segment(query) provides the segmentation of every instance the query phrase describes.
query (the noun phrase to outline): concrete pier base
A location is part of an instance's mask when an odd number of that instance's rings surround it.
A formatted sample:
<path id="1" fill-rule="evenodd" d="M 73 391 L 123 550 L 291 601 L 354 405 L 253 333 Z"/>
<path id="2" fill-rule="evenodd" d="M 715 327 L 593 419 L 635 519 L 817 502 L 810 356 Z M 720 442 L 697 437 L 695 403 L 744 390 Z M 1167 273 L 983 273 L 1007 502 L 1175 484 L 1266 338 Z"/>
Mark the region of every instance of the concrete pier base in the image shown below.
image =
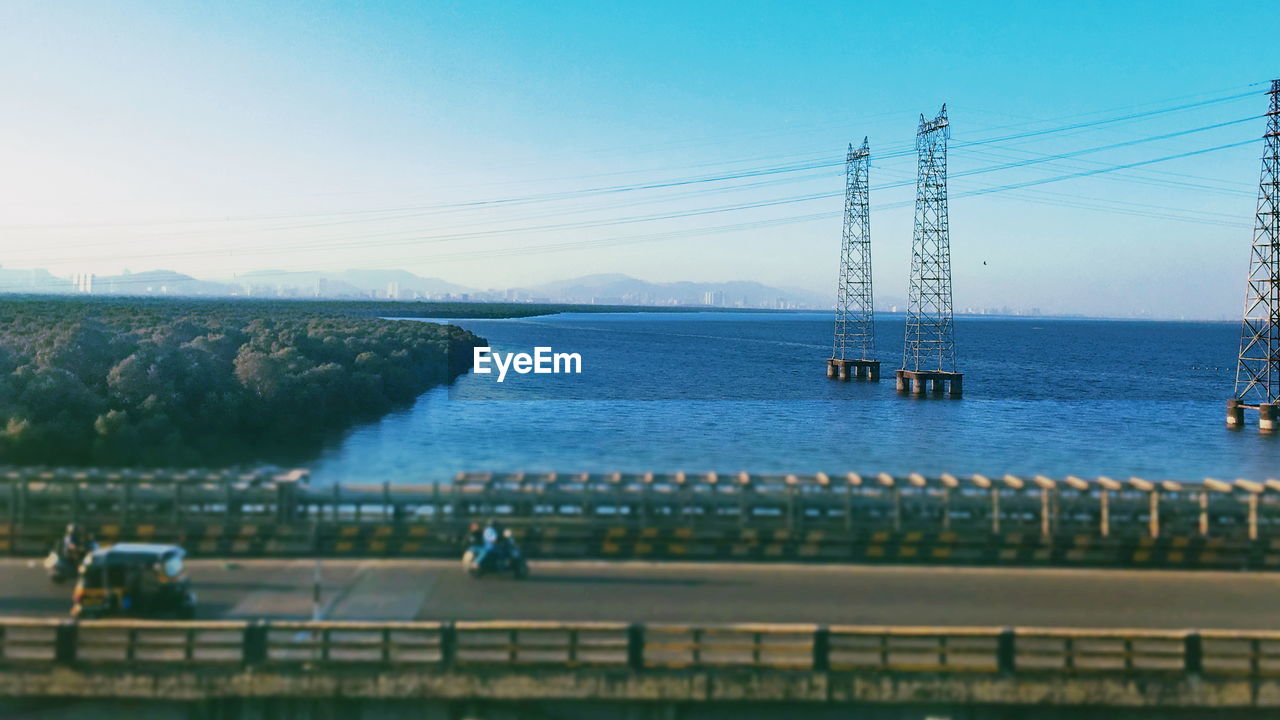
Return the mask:
<path id="1" fill-rule="evenodd" d="M 875 381 L 880 381 L 880 361 L 860 359 L 854 360 L 848 359 L 830 358 L 827 363 L 827 377 L 844 381 L 853 379 Z"/>
<path id="2" fill-rule="evenodd" d="M 948 395 L 952 398 L 960 398 L 963 393 L 963 373 L 958 373 L 935 371 L 915 371 L 900 369 L 896 371 L 896 388 L 899 393 L 908 393 L 913 397 L 923 397 L 931 391 L 934 396 Z"/>
<path id="3" fill-rule="evenodd" d="M 1244 423 L 1244 407 L 1239 399 L 1233 398 L 1226 401 L 1226 409 L 1227 407 L 1226 422 L 1228 428 L 1235 429 L 1239 429 L 1243 427 Z"/>
<path id="4" fill-rule="evenodd" d="M 1258 428 L 1261 433 L 1276 433 L 1280 428 L 1280 403 L 1266 403 L 1248 404 L 1237 398 L 1227 400 L 1226 407 L 1226 424 L 1229 429 L 1242 429 L 1245 424 L 1245 409 L 1256 410 L 1258 414 Z"/>
<path id="5" fill-rule="evenodd" d="M 1264 403 L 1258 405 L 1259 421 L 1259 431 L 1265 433 L 1275 432 L 1277 428 L 1277 405 Z"/>

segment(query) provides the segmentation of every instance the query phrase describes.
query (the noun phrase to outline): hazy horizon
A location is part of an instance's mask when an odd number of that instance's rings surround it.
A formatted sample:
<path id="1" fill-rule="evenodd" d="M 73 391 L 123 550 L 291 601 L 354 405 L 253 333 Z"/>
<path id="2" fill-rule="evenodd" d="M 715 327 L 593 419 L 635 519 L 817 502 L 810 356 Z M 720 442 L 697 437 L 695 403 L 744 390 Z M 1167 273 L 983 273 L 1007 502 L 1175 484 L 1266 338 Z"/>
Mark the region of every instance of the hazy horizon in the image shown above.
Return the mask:
<path id="1" fill-rule="evenodd" d="M 620 273 L 652 283 L 750 281 L 831 296 L 837 271 L 845 146 L 870 136 L 874 271 L 877 296 L 905 296 L 911 237 L 915 123 L 947 102 L 953 130 L 950 177 L 955 306 L 1040 308 L 1044 314 L 1228 319 L 1240 313 L 1256 199 L 1266 82 L 1280 72 L 1280 52 L 1269 39 L 1264 2 L 1229 7 L 1086 3 L 1063 8 L 1030 5 L 652 4 L 629 6 L 521 3 L 339 6 L 292 2 L 267 6 L 72 2 L 55 6 L 11 4 L 0 9 L 10 39 L 0 50 L 0 77 L 23 102 L 0 120 L 0 261 L 6 269 L 46 268 L 60 276 L 166 269 L 200 278 L 226 278 L 258 270 L 400 269 L 474 288 L 521 287 L 592 274 Z"/>

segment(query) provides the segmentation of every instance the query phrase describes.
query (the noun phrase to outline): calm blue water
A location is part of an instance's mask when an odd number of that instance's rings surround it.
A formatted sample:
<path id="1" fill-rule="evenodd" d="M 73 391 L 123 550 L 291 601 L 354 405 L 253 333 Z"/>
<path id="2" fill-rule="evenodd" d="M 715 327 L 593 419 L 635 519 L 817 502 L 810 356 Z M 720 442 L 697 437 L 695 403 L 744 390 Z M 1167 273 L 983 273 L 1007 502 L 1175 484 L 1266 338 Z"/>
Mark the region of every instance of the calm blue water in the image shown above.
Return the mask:
<path id="1" fill-rule="evenodd" d="M 499 385 L 495 375 L 470 375 L 423 395 L 411 408 L 352 431 L 313 465 L 315 482 L 421 482 L 448 478 L 458 470 L 652 471 L 891 472 L 1141 476 L 1149 478 L 1268 477 L 1279 475 L 1280 438 L 1224 429 L 1224 402 L 1232 390 L 1238 327 L 1232 324 L 1006 319 L 958 319 L 956 333 L 966 395 L 962 400 L 906 398 L 896 395 L 891 370 L 899 366 L 903 319 L 882 319 L 877 334 L 888 378 L 877 384 L 829 381 L 824 374 L 832 329 L 831 314 L 646 314 L 570 314 L 519 320 L 454 320 L 484 337 L 500 351 L 531 351 L 536 344 L 583 355 L 582 375 L 510 375 Z"/>

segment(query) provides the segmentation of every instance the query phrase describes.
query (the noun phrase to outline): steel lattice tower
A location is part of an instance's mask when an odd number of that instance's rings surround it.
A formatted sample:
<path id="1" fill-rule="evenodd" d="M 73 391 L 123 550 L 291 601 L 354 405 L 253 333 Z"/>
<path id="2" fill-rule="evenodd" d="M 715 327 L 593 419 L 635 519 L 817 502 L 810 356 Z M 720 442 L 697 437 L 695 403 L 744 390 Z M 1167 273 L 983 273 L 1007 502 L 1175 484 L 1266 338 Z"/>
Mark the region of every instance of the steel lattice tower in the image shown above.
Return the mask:
<path id="1" fill-rule="evenodd" d="M 960 396 L 962 376 L 956 372 L 947 191 L 947 142 L 949 138 L 949 124 L 944 104 L 937 117 L 928 121 L 921 115 L 916 142 L 918 169 L 908 307 L 904 343 L 902 369 L 898 371 L 898 389 L 904 391 L 910 388 L 915 395 L 923 395 L 927 383 L 932 382 L 934 393 L 940 393 L 949 382 L 951 396 Z"/>
<path id="2" fill-rule="evenodd" d="M 1275 431 L 1277 404 L 1280 399 L 1280 78 L 1271 82 L 1260 183 L 1244 310 L 1234 396 L 1228 403 L 1228 426 L 1238 427 L 1243 424 L 1243 407 L 1258 409 L 1260 430 Z"/>
<path id="3" fill-rule="evenodd" d="M 828 376 L 846 380 L 850 378 L 849 367 L 854 368 L 853 377 L 879 380 L 879 362 L 875 360 L 874 318 L 869 207 L 869 142 L 865 137 L 862 145 L 856 151 L 850 143 L 846 160 L 846 190 L 832 358 L 828 362 Z"/>

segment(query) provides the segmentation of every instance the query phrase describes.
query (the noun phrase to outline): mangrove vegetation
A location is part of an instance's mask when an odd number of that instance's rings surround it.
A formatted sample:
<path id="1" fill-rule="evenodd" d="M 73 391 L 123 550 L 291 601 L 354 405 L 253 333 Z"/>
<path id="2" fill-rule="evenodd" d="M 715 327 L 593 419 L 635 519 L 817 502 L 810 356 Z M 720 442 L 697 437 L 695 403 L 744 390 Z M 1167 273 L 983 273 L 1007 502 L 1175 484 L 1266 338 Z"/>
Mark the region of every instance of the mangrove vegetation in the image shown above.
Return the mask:
<path id="1" fill-rule="evenodd" d="M 381 319 L 369 304 L 285 301 L 12 297 L 0 299 L 0 464 L 206 466 L 295 460 L 317 450 L 326 439 L 358 422 L 376 418 L 468 370 L 472 349 L 485 341 L 457 326 Z"/>

